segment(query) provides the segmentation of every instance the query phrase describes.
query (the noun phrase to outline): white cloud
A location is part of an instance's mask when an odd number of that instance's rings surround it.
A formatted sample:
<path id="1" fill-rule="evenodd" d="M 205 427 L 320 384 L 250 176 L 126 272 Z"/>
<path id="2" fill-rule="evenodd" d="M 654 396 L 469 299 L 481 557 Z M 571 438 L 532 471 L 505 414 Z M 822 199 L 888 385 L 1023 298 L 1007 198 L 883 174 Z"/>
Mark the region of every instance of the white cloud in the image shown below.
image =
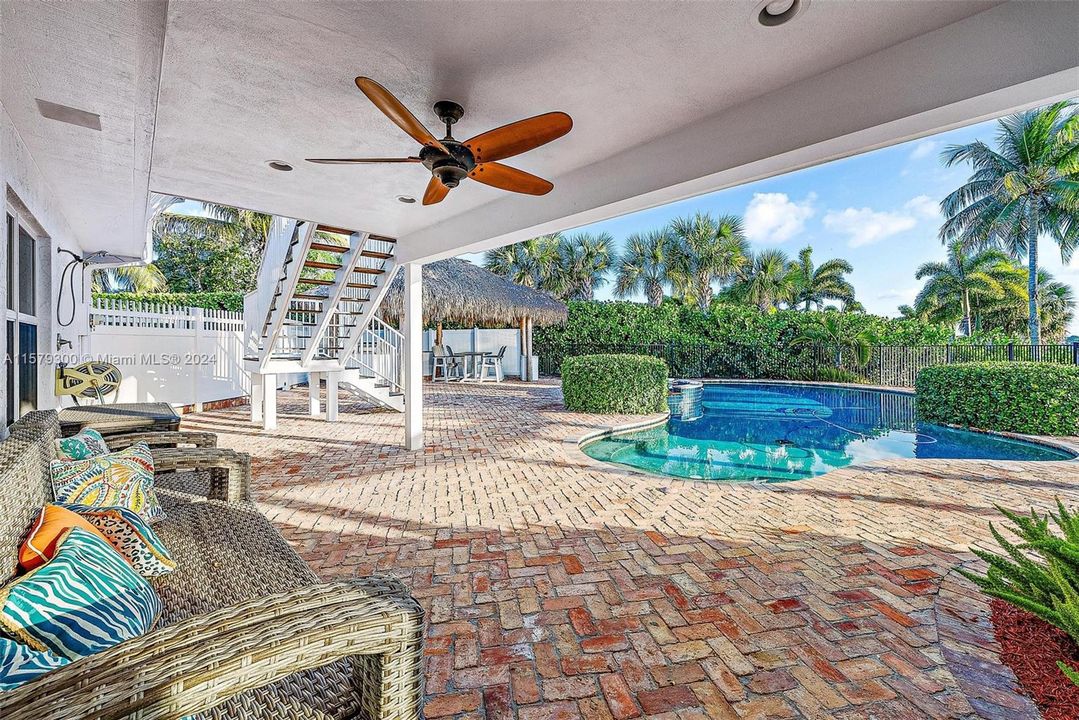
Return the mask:
<path id="1" fill-rule="evenodd" d="M 909 287 L 905 288 L 894 288 L 876 295 L 876 299 L 886 301 L 895 301 L 896 305 L 905 304 L 912 304 L 920 289 L 917 287 Z"/>
<path id="2" fill-rule="evenodd" d="M 762 243 L 779 243 L 787 241 L 801 232 L 804 228 L 806 221 L 814 215 L 815 211 L 812 204 L 816 196 L 811 192 L 802 202 L 793 202 L 786 193 L 755 193 L 747 206 L 744 216 L 744 224 L 746 235 L 751 241 Z"/>
<path id="3" fill-rule="evenodd" d="M 847 208 L 841 211 L 828 211 L 822 221 L 825 228 L 842 235 L 847 235 L 849 247 L 857 247 L 873 244 L 913 228 L 917 225 L 917 220 L 912 214 L 897 212 L 875 211 L 870 208 Z"/>
<path id="4" fill-rule="evenodd" d="M 929 157 L 938 151 L 942 144 L 939 140 L 923 140 L 915 145 L 910 157 L 911 160 L 919 160 Z"/>
<path id="5" fill-rule="evenodd" d="M 908 210 L 919 217 L 927 219 L 940 219 L 940 208 L 939 204 L 927 195 L 920 195 L 913 198 L 904 204 L 904 209 Z"/>

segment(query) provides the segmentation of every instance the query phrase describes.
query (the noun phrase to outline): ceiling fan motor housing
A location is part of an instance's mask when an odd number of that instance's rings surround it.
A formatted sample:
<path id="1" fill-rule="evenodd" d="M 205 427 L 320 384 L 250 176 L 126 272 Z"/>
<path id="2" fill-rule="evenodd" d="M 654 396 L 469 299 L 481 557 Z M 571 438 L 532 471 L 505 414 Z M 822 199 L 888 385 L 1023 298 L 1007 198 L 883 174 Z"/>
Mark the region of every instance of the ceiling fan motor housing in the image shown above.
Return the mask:
<path id="1" fill-rule="evenodd" d="M 448 138 L 441 141 L 443 145 L 449 151 L 449 155 L 429 146 L 424 147 L 420 153 L 420 158 L 423 164 L 447 187 L 452 188 L 458 185 L 476 165 L 473 153 L 464 145 Z"/>

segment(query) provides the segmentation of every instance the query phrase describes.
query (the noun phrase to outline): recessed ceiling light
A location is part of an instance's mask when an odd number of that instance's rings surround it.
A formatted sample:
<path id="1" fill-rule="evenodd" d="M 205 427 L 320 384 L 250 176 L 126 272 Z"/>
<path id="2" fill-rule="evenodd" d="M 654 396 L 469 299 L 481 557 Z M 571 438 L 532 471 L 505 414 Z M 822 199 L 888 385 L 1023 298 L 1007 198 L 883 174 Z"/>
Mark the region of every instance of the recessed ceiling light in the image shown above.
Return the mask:
<path id="1" fill-rule="evenodd" d="M 276 160 L 267 161 L 267 165 L 271 168 L 275 170 L 286 172 L 293 170 L 293 166 L 287 162 Z"/>
<path id="2" fill-rule="evenodd" d="M 766 27 L 775 27 L 786 23 L 793 19 L 805 8 L 809 0 L 767 0 L 757 7 L 757 22 Z"/>
<path id="3" fill-rule="evenodd" d="M 400 195 L 395 197 L 399 202 L 407 204 L 412 204 L 416 202 L 416 198 L 411 196 Z"/>

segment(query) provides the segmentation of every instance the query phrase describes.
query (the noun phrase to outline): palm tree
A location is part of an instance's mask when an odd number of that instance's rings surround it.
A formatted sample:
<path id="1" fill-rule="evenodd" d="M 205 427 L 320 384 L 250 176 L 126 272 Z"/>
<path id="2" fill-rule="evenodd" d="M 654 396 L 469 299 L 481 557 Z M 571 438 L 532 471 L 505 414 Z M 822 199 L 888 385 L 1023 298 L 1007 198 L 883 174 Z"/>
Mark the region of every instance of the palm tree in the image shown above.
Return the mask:
<path id="1" fill-rule="evenodd" d="M 1055 342 L 1062 341 L 1075 314 L 1076 298 L 1072 289 L 1068 284 L 1056 281 L 1048 271 L 1040 269 L 1037 275 L 1037 292 L 1039 311 L 1039 319 L 1044 337 Z M 1008 333 L 1020 333 L 1026 323 L 1028 270 L 1021 266 L 1012 266 L 1013 278 L 1011 282 L 1005 283 L 1003 296 L 990 304 L 983 310 L 983 321 L 986 327 L 999 329 Z"/>
<path id="2" fill-rule="evenodd" d="M 778 304 L 792 302 L 795 291 L 794 271 L 786 253 L 778 249 L 767 249 L 751 255 L 750 260 L 731 289 L 731 296 L 740 301 L 756 305 L 760 310 L 765 311 L 775 308 Z"/>
<path id="3" fill-rule="evenodd" d="M 1018 259 L 1026 256 L 1028 269 L 1028 329 L 1031 345 L 1040 343 L 1037 279 L 1039 237 L 1046 234 L 1058 244 L 1063 261 L 1067 262 L 1079 241 L 1079 116 L 1072 109 L 1075 103 L 1066 101 L 1000 119 L 995 151 L 981 141 L 946 148 L 941 159 L 948 167 L 961 162 L 971 164 L 974 171 L 965 183 L 942 201 L 941 208 L 946 219 L 939 233 L 943 242 L 959 240 L 971 248 L 999 247 Z"/>
<path id="4" fill-rule="evenodd" d="M 803 305 L 805 311 L 809 311 L 814 304 L 819 310 L 827 300 L 837 300 L 848 304 L 854 302 L 854 288 L 843 275 L 854 272 L 851 264 L 844 259 L 830 259 L 818 266 L 814 265 L 812 258 L 812 247 L 808 246 L 799 252 L 798 260 L 792 265 L 793 279 L 795 289 L 793 301 L 797 305 Z"/>
<path id="5" fill-rule="evenodd" d="M 562 237 L 557 248 L 557 256 L 545 284 L 545 289 L 564 300 L 592 300 L 595 289 L 602 286 L 606 281 L 605 275 L 611 264 L 611 248 L 613 244 L 613 237 L 608 233 L 578 233 L 571 236 Z"/>
<path id="6" fill-rule="evenodd" d="M 831 312 L 822 314 L 816 322 L 805 327 L 800 335 L 792 341 L 792 347 L 809 344 L 829 348 L 833 351 L 835 366 L 842 367 L 844 352 L 849 351 L 853 354 L 859 367 L 865 366 L 871 358 L 873 345 L 877 343 L 877 338 L 871 330 L 867 329 L 856 330 L 849 328 L 842 313 Z"/>
<path id="7" fill-rule="evenodd" d="M 561 234 L 556 234 L 541 236 L 488 251 L 484 257 L 484 267 L 490 271 L 505 277 L 518 284 L 538 289 L 545 288 L 558 257 L 558 247 L 563 238 Z"/>
<path id="8" fill-rule="evenodd" d="M 1004 296 L 1004 286 L 1008 281 L 1012 266 L 1008 257 L 998 250 L 987 249 L 972 253 L 966 250 L 961 241 L 954 240 L 950 243 L 946 262 L 926 262 L 917 269 L 915 276 L 917 280 L 927 280 L 914 301 L 918 313 L 934 321 L 960 323 L 960 333 L 969 336 L 975 327 L 974 316 L 975 305 L 985 305 Z"/>
<path id="9" fill-rule="evenodd" d="M 669 282 L 670 248 L 671 241 L 667 230 L 656 230 L 642 234 L 636 233 L 627 237 L 625 250 L 616 261 L 617 274 L 615 292 L 620 297 L 626 297 L 639 291 L 643 293 L 651 306 L 658 306 L 662 303 L 664 295 L 664 286 Z"/>
<path id="10" fill-rule="evenodd" d="M 699 213 L 692 217 L 680 218 L 673 220 L 669 228 L 672 241 L 669 273 L 673 284 L 684 300 L 695 300 L 700 310 L 707 310 L 714 294 L 714 282 L 725 283 L 731 281 L 745 264 L 750 253 L 748 241 L 745 237 L 741 218 L 735 215 L 721 215 L 717 219 L 705 213 Z"/>
<path id="11" fill-rule="evenodd" d="M 166 279 L 159 269 L 153 264 L 141 266 L 129 266 L 92 271 L 92 293 L 118 292 L 143 293 L 163 292 L 167 290 L 168 284 Z"/>

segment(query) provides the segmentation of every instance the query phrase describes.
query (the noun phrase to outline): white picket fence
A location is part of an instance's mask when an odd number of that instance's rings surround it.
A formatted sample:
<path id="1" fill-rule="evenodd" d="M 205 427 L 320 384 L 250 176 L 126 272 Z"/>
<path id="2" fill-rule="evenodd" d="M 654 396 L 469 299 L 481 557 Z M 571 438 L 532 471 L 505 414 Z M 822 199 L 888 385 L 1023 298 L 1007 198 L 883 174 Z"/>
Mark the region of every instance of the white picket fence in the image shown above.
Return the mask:
<path id="1" fill-rule="evenodd" d="M 176 407 L 190 405 L 199 407 L 204 403 L 250 395 L 250 382 L 243 366 L 244 342 L 244 322 L 242 313 L 98 298 L 92 305 L 88 353 L 91 358 L 111 362 L 119 368 L 124 378 L 118 393 L 107 398 L 107 402 L 167 402 Z"/>

